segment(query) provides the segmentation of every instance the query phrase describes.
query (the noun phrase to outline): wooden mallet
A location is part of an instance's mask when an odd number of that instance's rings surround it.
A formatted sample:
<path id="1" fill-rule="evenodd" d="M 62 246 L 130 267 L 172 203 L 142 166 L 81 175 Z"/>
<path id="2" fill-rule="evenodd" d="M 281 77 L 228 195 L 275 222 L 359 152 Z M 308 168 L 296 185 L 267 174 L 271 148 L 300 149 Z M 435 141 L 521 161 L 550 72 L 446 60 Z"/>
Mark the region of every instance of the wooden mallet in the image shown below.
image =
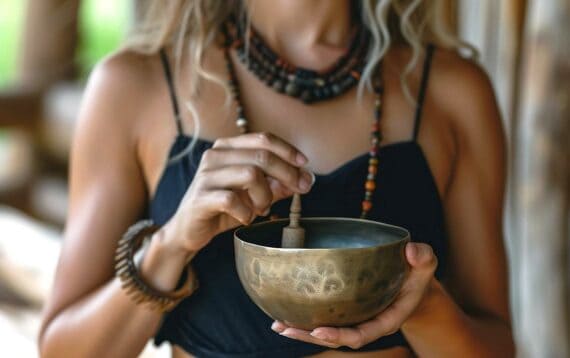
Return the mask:
<path id="1" fill-rule="evenodd" d="M 283 229 L 282 238 L 282 248 L 303 248 L 305 239 L 305 229 L 299 225 L 299 221 L 301 214 L 301 199 L 299 193 L 294 193 L 292 201 L 290 208 L 290 222 L 288 226 Z"/>

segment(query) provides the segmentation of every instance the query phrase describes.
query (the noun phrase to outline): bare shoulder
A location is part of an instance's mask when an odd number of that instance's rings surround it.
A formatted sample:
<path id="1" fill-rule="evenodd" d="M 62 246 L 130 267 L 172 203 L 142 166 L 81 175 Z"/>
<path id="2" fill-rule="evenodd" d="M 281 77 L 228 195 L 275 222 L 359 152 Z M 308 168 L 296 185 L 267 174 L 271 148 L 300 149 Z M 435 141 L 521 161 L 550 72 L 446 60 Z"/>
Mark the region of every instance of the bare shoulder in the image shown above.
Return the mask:
<path id="1" fill-rule="evenodd" d="M 123 179 L 137 184 L 143 191 L 145 182 L 140 171 L 140 158 L 137 151 L 141 136 L 147 121 L 145 114 L 155 96 L 151 95 L 156 82 L 154 77 L 159 75 L 160 61 L 156 56 L 147 56 L 125 51 L 120 51 L 102 60 L 91 73 L 85 92 L 74 135 L 71 156 L 71 188 L 73 197 L 80 197 L 73 192 L 77 188 L 85 188 L 84 182 L 92 185 L 103 185 L 111 174 L 116 176 L 122 173 Z M 89 180 L 96 176 L 99 181 Z"/>
<path id="2" fill-rule="evenodd" d="M 148 99 L 154 88 L 160 75 L 160 66 L 158 56 L 140 54 L 130 51 L 123 50 L 107 57 L 97 64 L 90 76 L 86 90 L 80 118 L 80 122 L 98 122 L 89 124 L 121 129 L 125 133 L 136 134 L 138 120 L 145 110 L 145 106 L 149 103 Z"/>
<path id="3" fill-rule="evenodd" d="M 430 89 L 433 100 L 437 103 L 438 107 L 448 115 L 455 130 L 461 137 L 470 137 L 481 134 L 502 136 L 501 120 L 492 84 L 485 70 L 473 60 L 462 57 L 457 52 L 438 48 L 434 54 L 430 79 Z"/>
<path id="4" fill-rule="evenodd" d="M 139 85 L 144 84 L 150 79 L 149 75 L 151 75 L 158 69 L 158 56 L 138 53 L 130 50 L 120 50 L 106 57 L 97 64 L 91 76 L 92 80 L 97 81 L 102 81 L 106 84 L 121 89 L 129 88 L 134 89 Z"/>

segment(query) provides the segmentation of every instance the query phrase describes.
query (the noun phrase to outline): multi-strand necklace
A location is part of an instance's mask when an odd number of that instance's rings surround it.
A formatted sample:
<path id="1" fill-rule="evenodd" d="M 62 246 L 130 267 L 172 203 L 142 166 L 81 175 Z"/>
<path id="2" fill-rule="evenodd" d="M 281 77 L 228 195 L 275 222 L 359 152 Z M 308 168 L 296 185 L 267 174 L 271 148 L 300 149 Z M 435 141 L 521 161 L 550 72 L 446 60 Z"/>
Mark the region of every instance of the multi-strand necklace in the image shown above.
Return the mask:
<path id="1" fill-rule="evenodd" d="M 339 59 L 335 65 L 329 71 L 322 73 L 298 67 L 286 62 L 273 52 L 264 42 L 254 29 L 248 30 L 251 45 L 249 49 L 245 48 L 245 30 L 234 20 L 227 23 L 225 27 L 226 43 L 225 52 L 227 68 L 229 75 L 229 86 L 235 102 L 237 114 L 236 124 L 242 134 L 248 132 L 248 122 L 241 99 L 239 86 L 230 51 L 235 49 L 240 60 L 253 74 L 271 88 L 278 92 L 300 100 L 307 104 L 332 98 L 341 95 L 356 85 L 360 78 L 365 62 L 367 47 L 368 32 L 361 25 L 356 33 L 347 53 Z M 373 81 L 373 89 L 375 94 L 374 113 L 371 129 L 371 147 L 369 151 L 368 173 L 364 186 L 365 191 L 363 200 L 361 204 L 361 218 L 366 218 L 372 207 L 372 200 L 376 185 L 376 177 L 378 170 L 378 154 L 381 137 L 379 124 L 382 114 L 382 96 L 384 88 L 381 78 L 381 71 L 378 70 Z"/>
<path id="2" fill-rule="evenodd" d="M 366 52 L 368 47 L 369 33 L 363 26 L 358 26 L 354 32 L 350 47 L 346 53 L 332 66 L 324 72 L 319 72 L 294 66 L 283 59 L 267 46 L 260 35 L 250 26 L 248 31 L 238 22 L 234 20 L 227 23 L 226 31 L 238 55 L 239 60 L 258 78 L 276 91 L 301 100 L 307 104 L 326 100 L 343 94 L 358 83 L 365 64 Z"/>

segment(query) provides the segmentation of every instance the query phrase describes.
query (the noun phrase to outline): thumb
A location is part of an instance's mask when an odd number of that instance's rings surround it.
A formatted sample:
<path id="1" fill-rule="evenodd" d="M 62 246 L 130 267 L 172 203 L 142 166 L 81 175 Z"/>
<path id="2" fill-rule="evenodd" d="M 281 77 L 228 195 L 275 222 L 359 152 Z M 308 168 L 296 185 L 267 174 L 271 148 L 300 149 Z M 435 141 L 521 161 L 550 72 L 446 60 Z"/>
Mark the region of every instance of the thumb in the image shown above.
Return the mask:
<path id="1" fill-rule="evenodd" d="M 413 269 L 417 270 L 421 270 L 434 271 L 437 266 L 437 258 L 434 253 L 430 245 L 422 243 L 409 242 L 406 246 L 405 251 L 407 260 Z"/>

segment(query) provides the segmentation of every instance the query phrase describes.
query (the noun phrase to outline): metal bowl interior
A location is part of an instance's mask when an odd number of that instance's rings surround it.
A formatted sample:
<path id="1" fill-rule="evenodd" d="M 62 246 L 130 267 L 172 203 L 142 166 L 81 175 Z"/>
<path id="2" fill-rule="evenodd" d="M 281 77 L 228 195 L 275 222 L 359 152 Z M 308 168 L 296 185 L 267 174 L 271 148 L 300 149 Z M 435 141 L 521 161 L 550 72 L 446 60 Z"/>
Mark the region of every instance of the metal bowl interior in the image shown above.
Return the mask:
<path id="1" fill-rule="evenodd" d="M 288 220 L 278 220 L 256 224 L 238 229 L 234 235 L 237 271 L 243 287 L 252 300 L 271 317 L 298 328 L 311 329 L 321 326 L 349 326 L 370 319 L 388 306 L 397 295 L 408 271 L 408 266 L 404 253 L 405 244 L 410 240 L 409 232 L 402 228 L 367 220 L 340 218 L 305 218 L 300 221 L 306 231 L 305 248 L 293 249 L 280 247 L 282 229 L 288 224 Z"/>

